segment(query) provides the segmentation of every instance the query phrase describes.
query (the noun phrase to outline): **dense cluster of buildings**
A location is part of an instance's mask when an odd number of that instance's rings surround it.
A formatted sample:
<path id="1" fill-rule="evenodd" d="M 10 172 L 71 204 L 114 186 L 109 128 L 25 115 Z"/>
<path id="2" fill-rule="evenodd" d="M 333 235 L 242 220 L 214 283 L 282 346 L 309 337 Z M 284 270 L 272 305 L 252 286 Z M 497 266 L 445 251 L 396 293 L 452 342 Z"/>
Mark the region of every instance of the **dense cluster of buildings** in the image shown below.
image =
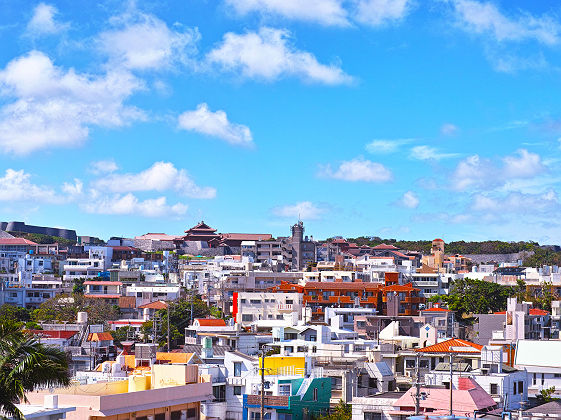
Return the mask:
<path id="1" fill-rule="evenodd" d="M 83 286 L 83 299 L 101 300 L 119 308 L 120 317 L 101 326 L 88 322 L 88 314 L 80 312 L 74 323 L 41 322 L 40 329 L 28 330 L 44 343 L 65 349 L 71 358 L 73 381 L 69 388 L 31 392 L 22 410 L 46 413 L 44 418 L 165 420 L 180 419 L 261 420 L 305 420 L 328 413 L 340 400 L 352 406 L 352 419 L 400 420 L 412 415 L 473 417 L 500 416 L 536 418 L 559 409 L 556 405 L 536 407 L 542 391 L 553 388 L 553 397 L 561 392 L 560 301 L 553 301 L 551 313 L 510 298 L 505 312 L 476 315 L 473 327 L 462 326 L 453 311 L 429 301 L 432 296 L 446 295 L 455 280 L 469 277 L 511 286 L 524 279 L 530 293 L 545 284 L 561 296 L 561 273 L 557 267 L 525 268 L 517 264 L 474 264 L 463 255 L 446 255 L 444 240 L 434 239 L 430 254 L 400 249 L 392 245 L 360 246 L 341 238 L 321 242 L 305 235 L 303 222 L 291 226 L 290 236 L 274 238 L 271 234 L 220 233 L 203 221 L 179 235 L 149 233 L 133 238 L 113 238 L 102 244 L 95 238 L 65 235 L 76 239 L 76 245 L 39 244 L 17 235 L 19 229 L 41 233 L 26 225 L 9 222 L 10 232 L 0 232 L 0 303 L 34 309 L 59 294 L 73 300 L 71 292 L 78 282 Z M 142 331 L 146 321 L 155 323 L 171 302 L 190 298 L 195 294 L 224 315 L 220 318 L 186 319 L 183 325 L 185 342 L 171 351 Z M 126 326 L 127 340 L 116 343 L 110 332 Z"/>

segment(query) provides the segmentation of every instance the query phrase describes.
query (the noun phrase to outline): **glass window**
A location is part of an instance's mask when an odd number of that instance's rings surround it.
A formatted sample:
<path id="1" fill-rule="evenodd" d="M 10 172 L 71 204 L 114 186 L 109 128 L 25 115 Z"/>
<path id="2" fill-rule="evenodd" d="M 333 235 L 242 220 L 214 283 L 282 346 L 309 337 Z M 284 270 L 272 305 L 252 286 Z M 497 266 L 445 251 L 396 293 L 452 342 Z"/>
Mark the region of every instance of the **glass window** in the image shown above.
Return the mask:
<path id="1" fill-rule="evenodd" d="M 365 412 L 364 415 L 364 420 L 381 420 L 382 418 L 382 413 L 374 412 Z"/>
<path id="2" fill-rule="evenodd" d="M 318 401 L 318 390 L 319 389 L 315 388 L 313 390 L 313 401 Z"/>
<path id="3" fill-rule="evenodd" d="M 242 387 L 240 386 L 234 386 L 233 390 L 233 394 L 236 395 L 242 395 Z"/>
<path id="4" fill-rule="evenodd" d="M 234 362 L 234 376 L 236 377 L 240 377 L 241 375 L 242 363 L 240 362 Z"/>
<path id="5" fill-rule="evenodd" d="M 279 384 L 279 395 L 284 396 L 290 396 L 291 394 L 291 385 L 289 384 Z"/>

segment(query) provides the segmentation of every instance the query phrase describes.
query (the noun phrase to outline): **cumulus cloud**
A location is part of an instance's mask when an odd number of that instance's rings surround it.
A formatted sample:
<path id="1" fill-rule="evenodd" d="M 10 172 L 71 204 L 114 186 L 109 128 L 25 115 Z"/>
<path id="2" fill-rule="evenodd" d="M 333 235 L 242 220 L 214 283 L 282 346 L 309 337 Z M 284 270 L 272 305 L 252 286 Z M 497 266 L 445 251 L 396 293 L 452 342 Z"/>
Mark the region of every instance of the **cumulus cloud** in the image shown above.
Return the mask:
<path id="1" fill-rule="evenodd" d="M 440 129 L 441 134 L 445 136 L 451 136 L 457 133 L 458 131 L 458 127 L 455 125 L 451 123 L 446 123 L 442 125 Z"/>
<path id="2" fill-rule="evenodd" d="M 36 150 L 54 147 L 71 147 L 82 143 L 88 136 L 90 126 L 119 127 L 144 118 L 144 114 L 135 107 L 125 105 L 125 101 L 136 91 L 142 87 L 142 83 L 128 72 L 119 70 L 112 70 L 101 76 L 77 73 L 74 69 L 65 70 L 56 66 L 44 53 L 33 51 L 28 54 L 17 58 L 8 63 L 6 67 L 0 71 L 0 97 L 14 99 L 0 108 L 0 152 L 24 155 Z"/>
<path id="3" fill-rule="evenodd" d="M 519 16 L 515 17 L 509 17 L 505 15 L 492 3 L 473 0 L 453 0 L 452 3 L 458 25 L 468 32 L 479 34 L 489 35 L 498 42 L 513 41 L 534 40 L 547 45 L 556 45 L 559 41 L 560 29 L 561 27 L 555 19 L 549 16 L 534 16 L 526 12 L 519 12 Z"/>
<path id="4" fill-rule="evenodd" d="M 375 139 L 366 145 L 365 147 L 368 152 L 375 154 L 387 154 L 396 152 L 401 146 L 412 142 L 415 139 Z"/>
<path id="5" fill-rule="evenodd" d="M 188 208 L 184 203 L 177 203 L 173 205 L 168 205 L 166 197 L 161 197 L 153 199 L 139 200 L 133 193 L 128 193 L 123 195 L 119 194 L 104 196 L 96 196 L 81 206 L 85 211 L 89 213 L 111 215 L 140 215 L 146 217 L 151 217 L 180 216 L 185 214 Z"/>
<path id="6" fill-rule="evenodd" d="M 224 35 L 222 42 L 214 49 L 209 52 L 207 56 L 208 62 L 216 65 L 226 71 L 239 72 L 245 77 L 261 79 L 269 81 L 275 80 L 285 76 L 295 76 L 310 82 L 322 83 L 328 85 L 335 85 L 349 83 L 353 80 L 337 64 L 326 65 L 319 62 L 312 53 L 296 49 L 290 42 L 290 33 L 285 30 L 263 27 L 257 32 L 248 32 L 244 34 L 237 34 L 230 32 Z"/>
<path id="7" fill-rule="evenodd" d="M 325 208 L 318 206 L 313 203 L 309 201 L 304 201 L 289 205 L 273 208 L 273 214 L 280 217 L 287 218 L 309 220 L 319 219 L 326 212 Z"/>
<path id="8" fill-rule="evenodd" d="M 413 209 L 417 208 L 420 202 L 420 201 L 417 195 L 412 191 L 408 191 L 403 194 L 403 196 L 397 201 L 400 206 L 408 208 Z"/>
<path id="9" fill-rule="evenodd" d="M 410 156 L 411 158 L 419 160 L 439 160 L 459 156 L 455 153 L 445 153 L 439 152 L 436 148 L 425 145 L 419 145 L 421 146 L 416 146 L 411 149 Z"/>
<path id="10" fill-rule="evenodd" d="M 182 31 L 171 30 L 166 23 L 154 16 L 134 10 L 124 15 L 114 18 L 113 21 L 115 28 L 101 33 L 98 37 L 97 42 L 98 48 L 104 53 L 108 55 L 113 65 L 118 65 L 128 69 L 141 70 L 156 70 L 169 67 L 178 62 L 187 63 L 189 59 L 196 51 L 196 43 L 200 37 L 197 31 L 189 28 Z"/>
<path id="11" fill-rule="evenodd" d="M 412 0 L 359 0 L 356 7 L 355 19 L 359 22 L 373 26 L 377 26 L 394 21 L 398 21 L 405 17 L 412 8 Z"/>
<path id="12" fill-rule="evenodd" d="M 517 179 L 531 178 L 541 174 L 546 171 L 546 167 L 539 155 L 529 152 L 525 149 L 518 149 L 515 154 L 504 157 L 498 162 L 487 159 L 481 158 L 477 155 L 470 156 L 459 162 L 452 177 L 453 181 L 452 187 L 457 190 L 465 190 L 469 188 L 495 188 Z"/>
<path id="13" fill-rule="evenodd" d="M 22 170 L 7 169 L 3 177 L 0 178 L 0 201 L 10 202 L 19 201 L 28 201 L 36 203 L 56 203 L 59 199 L 55 190 L 47 186 L 39 185 L 32 183 L 30 174 Z"/>
<path id="14" fill-rule="evenodd" d="M 197 106 L 196 110 L 192 111 L 187 111 L 181 114 L 178 119 L 178 124 L 180 128 L 188 131 L 192 131 L 219 138 L 229 143 L 239 145 L 249 145 L 253 144 L 252 134 L 247 126 L 240 124 L 233 123 L 228 120 L 227 115 L 224 111 L 220 110 L 213 112 L 209 109 L 207 103 L 202 103 Z"/>
<path id="15" fill-rule="evenodd" d="M 172 190 L 182 195 L 193 198 L 206 199 L 213 199 L 216 195 L 216 189 L 211 187 L 199 187 L 184 169 L 177 169 L 172 163 L 166 162 L 155 162 L 151 167 L 138 173 L 116 174 L 110 174 L 93 182 L 94 188 L 99 191 L 104 191 L 118 193 L 125 193 L 139 191 L 161 191 Z"/>
<path id="16" fill-rule="evenodd" d="M 105 174 L 115 172 L 118 168 L 118 166 L 114 160 L 110 159 L 108 160 L 103 160 L 92 162 L 90 165 L 90 172 L 91 172 L 97 175 L 101 174 Z"/>
<path id="17" fill-rule="evenodd" d="M 238 14 L 243 15 L 254 12 L 258 12 L 264 15 L 272 15 L 297 20 L 313 22 L 328 26 L 348 26 L 347 12 L 342 4 L 342 0 L 308 0 L 304 1 L 300 0 L 226 0 L 226 3 L 234 9 Z"/>
<path id="18" fill-rule="evenodd" d="M 49 35 L 58 33 L 68 29 L 70 25 L 66 23 L 59 22 L 55 19 L 58 12 L 57 8 L 51 5 L 44 3 L 39 3 L 33 10 L 33 15 L 27 25 L 26 33 L 30 36 L 34 37 L 42 35 Z"/>
<path id="19" fill-rule="evenodd" d="M 354 182 L 358 181 L 369 182 L 386 182 L 392 179 L 392 172 L 382 164 L 362 159 L 355 159 L 350 161 L 344 161 L 335 169 L 328 165 L 320 169 L 320 175 L 329 178 Z"/>

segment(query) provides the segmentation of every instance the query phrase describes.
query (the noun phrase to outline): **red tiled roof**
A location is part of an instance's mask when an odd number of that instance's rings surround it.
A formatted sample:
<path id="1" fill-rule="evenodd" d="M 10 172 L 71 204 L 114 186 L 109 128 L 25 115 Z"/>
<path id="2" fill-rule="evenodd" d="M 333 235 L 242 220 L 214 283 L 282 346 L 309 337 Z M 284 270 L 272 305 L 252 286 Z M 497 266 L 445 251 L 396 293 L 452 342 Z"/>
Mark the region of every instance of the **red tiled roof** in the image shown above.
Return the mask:
<path id="1" fill-rule="evenodd" d="M 158 310 L 165 309 L 167 309 L 168 305 L 163 301 L 153 301 L 155 302 L 150 302 L 150 303 L 139 306 L 139 309 L 144 309 L 146 308 Z"/>
<path id="2" fill-rule="evenodd" d="M 87 341 L 92 341 L 96 342 L 103 341 L 112 341 L 113 339 L 112 335 L 108 332 L 102 332 L 100 333 L 89 333 L 88 336 Z"/>
<path id="3" fill-rule="evenodd" d="M 411 283 L 406 283 L 408 284 L 401 285 L 397 284 L 386 286 L 384 287 L 384 291 L 399 292 L 416 291 L 420 291 L 420 289 L 414 288 Z"/>
<path id="4" fill-rule="evenodd" d="M 536 308 L 532 308 L 529 310 L 529 314 L 535 316 L 542 316 L 549 315 L 549 312 Z"/>
<path id="5" fill-rule="evenodd" d="M 128 246 L 112 246 L 110 247 L 114 250 L 121 251 L 141 251 L 137 248 L 136 248 Z"/>
<path id="6" fill-rule="evenodd" d="M 108 321 L 109 324 L 120 325 L 140 325 L 144 324 L 145 321 L 141 320 L 118 320 L 114 321 Z"/>
<path id="7" fill-rule="evenodd" d="M 194 321 L 198 321 L 200 326 L 210 327 L 217 326 L 226 326 L 226 322 L 222 319 L 206 318 L 199 318 Z"/>
<path id="8" fill-rule="evenodd" d="M 26 330 L 30 333 L 34 335 L 42 336 L 47 338 L 69 339 L 80 331 L 74 330 L 75 331 L 69 330 Z"/>
<path id="9" fill-rule="evenodd" d="M 38 245 L 38 244 L 32 241 L 22 238 L 0 238 L 0 245 Z"/>
<path id="10" fill-rule="evenodd" d="M 452 312 L 448 309 L 437 307 L 432 307 L 434 308 L 430 308 L 422 310 L 422 312 Z"/>
<path id="11" fill-rule="evenodd" d="M 398 248 L 392 245 L 387 244 L 383 243 L 373 247 L 373 249 L 380 250 L 384 249 L 391 250 L 397 250 Z"/>
<path id="12" fill-rule="evenodd" d="M 416 349 L 417 352 L 428 353 L 473 353 L 480 352 L 483 346 L 478 344 L 473 343 L 465 340 L 459 339 L 454 338 L 429 346 L 420 349 Z"/>
<path id="13" fill-rule="evenodd" d="M 121 295 L 105 294 L 84 294 L 84 297 L 87 298 L 102 298 L 111 299 L 117 299 L 121 297 Z"/>
<path id="14" fill-rule="evenodd" d="M 434 242 L 444 242 L 442 239 L 438 238 L 437 238 L 432 241 Z"/>
<path id="15" fill-rule="evenodd" d="M 381 289 L 380 285 L 376 283 L 364 282 L 307 282 L 303 289 L 327 289 L 350 289 L 354 290 L 367 289 Z"/>

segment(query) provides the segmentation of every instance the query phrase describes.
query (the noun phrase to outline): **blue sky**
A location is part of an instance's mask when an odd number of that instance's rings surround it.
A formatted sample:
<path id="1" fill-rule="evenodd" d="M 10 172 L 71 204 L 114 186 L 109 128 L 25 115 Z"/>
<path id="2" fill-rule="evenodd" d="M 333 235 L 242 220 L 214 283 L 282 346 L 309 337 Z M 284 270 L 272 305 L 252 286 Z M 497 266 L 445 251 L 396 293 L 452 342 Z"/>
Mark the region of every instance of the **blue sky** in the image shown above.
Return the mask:
<path id="1" fill-rule="evenodd" d="M 559 243 L 561 129 L 560 100 L 561 5 L 547 1 L 415 0 L 183 0 L 162 2 L 0 2 L 0 219 L 72 228 L 87 236 L 132 236 L 150 232 L 178 234 L 203 219 L 222 232 L 262 232 L 285 236 L 299 215 L 313 237 L 372 235 L 406 239 L 485 240 L 536 240 L 542 243 Z"/>

